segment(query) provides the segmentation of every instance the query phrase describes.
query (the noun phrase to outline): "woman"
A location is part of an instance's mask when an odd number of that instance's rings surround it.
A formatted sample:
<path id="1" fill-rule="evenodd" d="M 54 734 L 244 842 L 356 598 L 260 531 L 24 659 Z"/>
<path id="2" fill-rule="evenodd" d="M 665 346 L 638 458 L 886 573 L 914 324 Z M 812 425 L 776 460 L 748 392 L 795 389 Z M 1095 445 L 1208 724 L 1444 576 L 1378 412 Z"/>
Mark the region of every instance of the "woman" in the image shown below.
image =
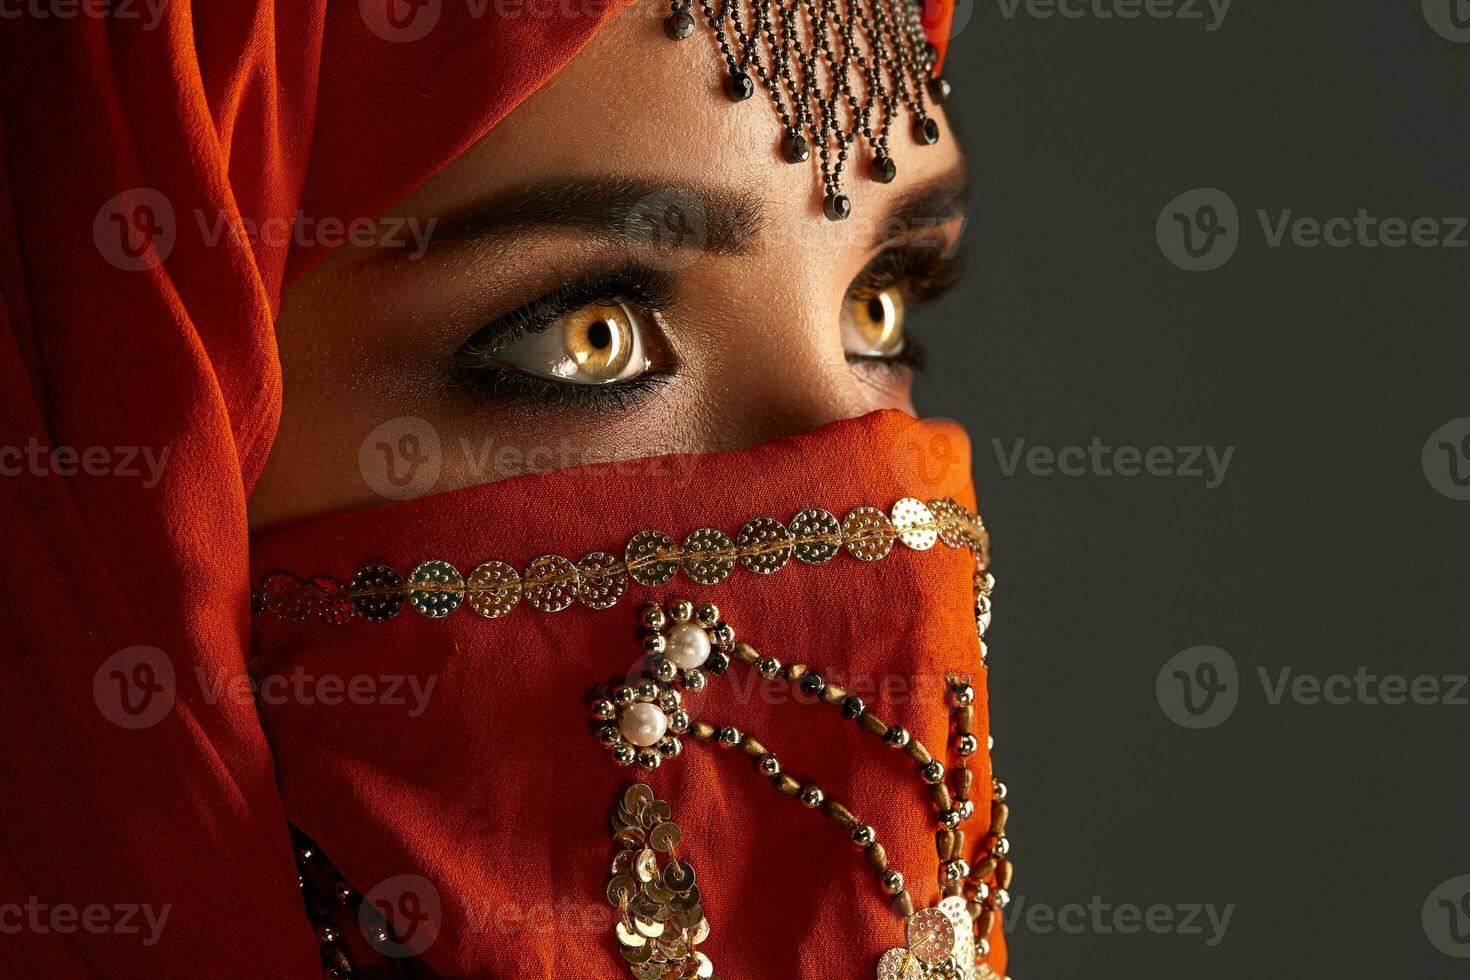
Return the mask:
<path id="1" fill-rule="evenodd" d="M 1005 968 L 999 918 L 1010 882 L 1004 789 L 989 773 L 982 641 L 991 587 L 961 432 L 910 418 L 917 351 L 905 315 L 954 279 L 966 166 L 945 125 L 936 70 L 949 14 L 881 4 L 532 10 L 365 2 L 161 11 L 156 29 L 120 20 L 23 23 L 24 60 L 61 68 L 60 88 L 6 59 L 8 349 L 6 430 L 52 463 L 3 482 L 16 545 L 3 560 L 13 592 L 44 568 L 66 586 L 5 607 L 7 625 L 34 657 L 26 691 L 7 691 L 6 888 L 16 900 L 170 910 L 148 944 L 117 930 L 22 929 L 14 958 L 49 975 L 208 972 L 223 975 L 711 976 L 988 976 Z M 167 458 L 152 485 L 62 465 L 63 449 L 134 446 Z M 107 322 L 127 327 L 105 359 L 95 346 Z"/>

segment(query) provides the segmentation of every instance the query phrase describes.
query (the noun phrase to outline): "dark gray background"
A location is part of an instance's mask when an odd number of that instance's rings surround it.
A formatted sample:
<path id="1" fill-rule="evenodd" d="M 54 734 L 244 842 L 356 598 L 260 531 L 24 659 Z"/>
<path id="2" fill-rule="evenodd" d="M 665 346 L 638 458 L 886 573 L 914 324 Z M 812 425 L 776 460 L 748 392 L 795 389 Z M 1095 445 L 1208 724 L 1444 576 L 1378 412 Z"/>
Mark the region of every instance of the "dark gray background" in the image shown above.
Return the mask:
<path id="1" fill-rule="evenodd" d="M 1462 674 L 1470 669 L 1470 610 L 1463 559 L 1470 536 L 1470 504 L 1440 496 L 1425 477 L 1420 453 L 1433 430 L 1470 412 L 1470 249 L 1268 247 L 1254 212 L 1415 218 L 1470 215 L 1470 43 L 1452 43 L 1430 30 L 1419 1 L 1236 0 L 1217 32 L 1200 21 L 1006 17 L 998 0 L 961 4 L 970 14 L 947 71 L 978 180 L 970 282 L 917 327 L 933 354 L 920 407 L 961 420 L 972 430 L 982 510 L 994 534 L 998 587 L 991 674 L 997 769 L 1011 789 L 1019 916 L 1011 919 L 1015 977 L 1470 977 L 1470 962 L 1435 951 L 1420 918 L 1433 888 L 1470 868 L 1470 707 L 1270 704 L 1256 672 Z M 1005 475 L 992 442 L 1084 446 L 1095 436 L 1112 445 L 1236 447 L 1225 482 L 1216 490 L 1188 478 Z M 1108 904 L 1236 906 L 1223 942 L 1209 949 L 1202 935 L 1028 929 L 1024 905 L 1088 904 L 1096 896 Z M 1217 272 L 1186 273 L 1164 259 L 1154 223 L 1168 201 L 1196 186 L 1224 189 L 1241 210 L 1239 251 Z M 1168 657 L 1202 643 L 1227 649 L 1240 669 L 1239 707 L 1224 725 L 1196 732 L 1174 725 L 1159 706 L 1154 682 Z"/>

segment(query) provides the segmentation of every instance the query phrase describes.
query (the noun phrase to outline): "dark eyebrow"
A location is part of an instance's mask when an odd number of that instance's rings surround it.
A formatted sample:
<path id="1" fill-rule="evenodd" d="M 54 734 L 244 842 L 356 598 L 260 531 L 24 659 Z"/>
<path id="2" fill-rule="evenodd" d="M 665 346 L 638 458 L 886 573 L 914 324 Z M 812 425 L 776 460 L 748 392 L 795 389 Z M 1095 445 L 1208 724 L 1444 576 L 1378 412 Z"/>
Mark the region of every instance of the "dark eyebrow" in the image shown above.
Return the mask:
<path id="1" fill-rule="evenodd" d="M 905 192 L 896 202 L 880 225 L 872 247 L 879 248 L 894 241 L 965 217 L 968 213 L 971 199 L 972 187 L 968 164 L 963 160 L 953 170 Z"/>
<path id="2" fill-rule="evenodd" d="M 746 250 L 764 225 L 764 203 L 758 196 L 684 184 L 650 182 L 621 177 L 585 179 L 569 178 L 546 179 L 478 201 L 435 219 L 430 247 L 452 242 L 482 240 L 551 227 L 602 233 L 626 241 L 671 249 L 689 249 L 716 254 L 732 254 Z"/>

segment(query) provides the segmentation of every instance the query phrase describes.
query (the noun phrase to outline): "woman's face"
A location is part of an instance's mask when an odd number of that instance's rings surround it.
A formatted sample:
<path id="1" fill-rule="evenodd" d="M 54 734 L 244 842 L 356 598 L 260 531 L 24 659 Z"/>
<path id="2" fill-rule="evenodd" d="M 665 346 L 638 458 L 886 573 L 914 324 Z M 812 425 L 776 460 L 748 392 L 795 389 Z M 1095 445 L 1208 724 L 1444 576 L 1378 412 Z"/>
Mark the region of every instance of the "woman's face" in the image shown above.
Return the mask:
<path id="1" fill-rule="evenodd" d="M 964 160 L 947 126 L 937 146 L 919 146 L 899 119 L 890 140 L 899 180 L 885 186 L 867 178 L 867 150 L 855 150 L 845 182 L 854 216 L 838 224 L 825 219 L 815 162 L 792 166 L 780 157 L 780 124 L 766 95 L 735 105 L 722 92 L 718 48 L 702 32 L 683 44 L 667 41 L 658 19 L 634 10 L 615 19 L 567 67 L 470 150 L 402 201 L 390 214 L 432 239 L 426 248 L 344 246 L 287 290 L 277 327 L 285 393 L 279 436 L 249 506 L 254 531 L 381 504 L 385 498 L 432 492 L 571 465 L 676 452 L 734 450 L 887 406 L 912 411 L 911 390 L 918 357 L 913 308 L 953 283 L 966 187 Z M 437 435 L 436 478 L 387 489 L 375 468 L 412 465 L 415 453 L 430 452 Z"/>

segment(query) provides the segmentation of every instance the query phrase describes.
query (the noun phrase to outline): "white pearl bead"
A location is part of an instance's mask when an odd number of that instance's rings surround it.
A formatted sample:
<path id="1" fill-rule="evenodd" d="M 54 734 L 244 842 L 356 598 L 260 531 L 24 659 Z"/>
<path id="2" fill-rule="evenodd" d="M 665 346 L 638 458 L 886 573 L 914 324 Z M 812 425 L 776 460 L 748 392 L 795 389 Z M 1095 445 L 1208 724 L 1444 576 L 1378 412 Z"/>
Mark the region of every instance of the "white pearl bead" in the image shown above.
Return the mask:
<path id="1" fill-rule="evenodd" d="M 634 746 L 649 747 L 657 744 L 667 732 L 667 719 L 663 712 L 657 705 L 646 703 L 635 703 L 623 709 L 619 721 L 619 728 L 625 739 Z"/>
<path id="2" fill-rule="evenodd" d="M 702 667 L 710 657 L 712 646 L 708 633 L 701 627 L 693 623 L 679 623 L 670 629 L 667 656 L 677 667 L 687 670 Z"/>

